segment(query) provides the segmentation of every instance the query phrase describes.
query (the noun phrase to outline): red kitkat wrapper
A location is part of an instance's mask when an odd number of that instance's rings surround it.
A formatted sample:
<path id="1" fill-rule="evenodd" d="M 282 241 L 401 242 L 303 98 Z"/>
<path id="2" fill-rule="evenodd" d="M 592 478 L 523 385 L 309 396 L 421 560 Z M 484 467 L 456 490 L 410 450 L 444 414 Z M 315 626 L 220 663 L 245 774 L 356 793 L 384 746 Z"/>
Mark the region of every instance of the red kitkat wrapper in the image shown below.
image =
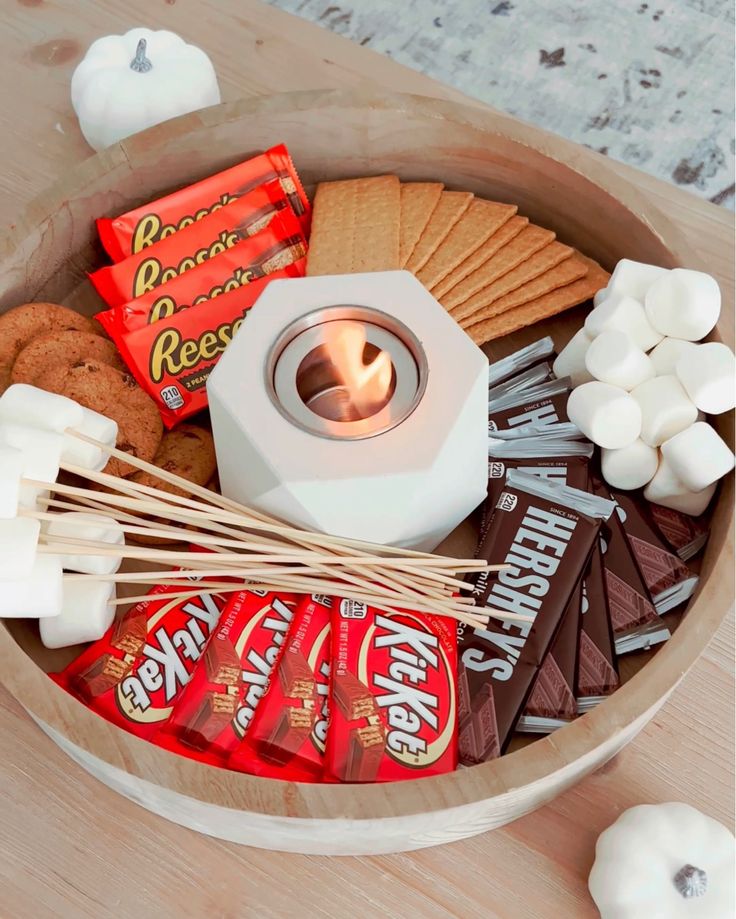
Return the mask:
<path id="1" fill-rule="evenodd" d="M 127 333 L 115 322 L 105 326 L 139 385 L 153 398 L 167 427 L 171 427 L 207 407 L 206 383 L 209 375 L 267 284 L 273 279 L 304 276 L 305 260 L 301 259 L 283 269 L 209 301 L 205 308 L 198 307 L 181 311 L 166 319 Z"/>
<path id="2" fill-rule="evenodd" d="M 245 198 L 166 238 L 119 263 L 105 267 L 89 275 L 90 280 L 104 301 L 111 307 L 118 307 L 160 287 L 239 244 L 249 242 L 252 277 L 261 277 L 289 264 L 305 254 L 306 242 L 298 220 L 289 209 L 276 210 L 269 221 L 254 234 L 250 232 L 255 220 L 263 222 L 263 206 L 260 196 L 256 208 L 251 207 L 249 198 Z M 275 208 L 277 199 L 273 198 L 270 205 Z"/>
<path id="3" fill-rule="evenodd" d="M 113 261 L 118 262 L 197 222 L 246 195 L 265 183 L 277 180 L 294 213 L 299 216 L 305 233 L 309 228 L 310 206 L 286 146 L 278 145 L 255 157 L 113 219 L 103 218 L 97 221 L 98 232 L 103 245 Z"/>
<path id="4" fill-rule="evenodd" d="M 410 779 L 453 771 L 457 764 L 457 642 L 454 622 L 445 618 L 411 612 L 383 613 L 358 603 L 342 600 L 339 604 L 332 628 L 332 671 L 330 693 L 330 717 L 326 755 L 327 770 L 341 782 L 370 782 Z"/>
<path id="5" fill-rule="evenodd" d="M 240 591 L 229 598 L 217 629 L 204 656 L 169 720 L 154 739 L 157 744 L 180 754 L 221 766 L 226 765 L 229 756 L 239 745 L 249 728 L 255 711 L 260 702 L 292 619 L 294 598 L 290 594 L 279 595 L 256 591 Z"/>
<path id="6" fill-rule="evenodd" d="M 142 738 L 150 739 L 171 714 L 205 648 L 210 634 L 216 629 L 225 601 L 224 597 L 208 594 L 197 595 L 188 599 L 168 598 L 169 593 L 182 591 L 180 586 L 155 586 L 150 593 L 150 598 L 135 605 L 99 640 L 91 645 L 63 671 L 54 678 L 58 683 L 103 717 Z"/>
<path id="7" fill-rule="evenodd" d="M 229 762 L 230 768 L 240 768 L 285 779 L 305 781 L 318 779 L 323 771 L 329 709 L 328 690 L 330 667 L 330 625 L 332 598 L 320 596 L 304 596 L 297 605 L 284 648 L 277 663 L 265 695 L 260 704 L 242 749 L 235 752 Z M 266 764 L 266 769 L 253 763 L 253 752 Z"/>

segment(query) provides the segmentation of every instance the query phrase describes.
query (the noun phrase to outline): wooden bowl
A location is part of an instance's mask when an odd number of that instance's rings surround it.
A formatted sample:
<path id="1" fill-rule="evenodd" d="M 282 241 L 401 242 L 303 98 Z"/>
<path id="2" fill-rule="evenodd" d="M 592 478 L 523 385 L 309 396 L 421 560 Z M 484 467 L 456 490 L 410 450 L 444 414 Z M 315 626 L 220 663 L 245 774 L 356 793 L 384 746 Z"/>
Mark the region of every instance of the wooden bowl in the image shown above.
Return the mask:
<path id="1" fill-rule="evenodd" d="M 104 261 L 94 229 L 94 218 L 116 214 L 232 164 L 275 143 L 286 141 L 306 182 L 389 172 L 407 179 L 431 179 L 490 198 L 517 203 L 523 213 L 610 268 L 622 256 L 670 266 L 703 267 L 665 216 L 639 201 L 635 191 L 611 172 L 604 161 L 566 142 L 506 117 L 448 103 L 411 96 L 368 96 L 330 91 L 288 94 L 218 106 L 159 126 L 89 159 L 29 206 L 14 228 L 0 240 L 0 309 L 38 298 L 66 303 L 90 315 L 101 307 L 84 274 Z M 609 700 L 569 726 L 484 765 L 414 782 L 367 786 L 305 785 L 267 780 L 213 768 L 174 755 L 138 739 L 100 718 L 50 681 L 44 673 L 64 666 L 77 652 L 43 650 L 34 624 L 12 619 L 0 631 L 0 678 L 44 731 L 77 762 L 108 785 L 164 817 L 209 834 L 245 844 L 308 853 L 360 854 L 409 850 L 475 834 L 506 823 L 543 804 L 610 759 L 649 721 L 707 644 L 729 608 L 733 543 L 732 481 L 727 482 L 716 506 L 698 594 L 672 639 L 654 654 L 639 654 L 624 660 L 625 685 Z M 550 332 L 560 347 L 582 320 L 581 310 L 493 343 L 495 357 Z"/>

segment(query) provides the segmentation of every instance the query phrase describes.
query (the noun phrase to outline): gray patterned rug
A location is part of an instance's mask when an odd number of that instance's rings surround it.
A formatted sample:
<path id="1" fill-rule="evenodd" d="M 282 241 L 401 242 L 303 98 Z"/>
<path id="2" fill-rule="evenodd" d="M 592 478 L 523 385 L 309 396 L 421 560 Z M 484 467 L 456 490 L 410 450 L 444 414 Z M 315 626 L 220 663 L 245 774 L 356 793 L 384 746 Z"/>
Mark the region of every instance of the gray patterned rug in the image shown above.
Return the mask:
<path id="1" fill-rule="evenodd" d="M 272 5 L 303 17 L 512 114 L 560 134 L 732 209 L 734 205 L 734 126 L 733 0 L 443 0 L 268 0 Z"/>

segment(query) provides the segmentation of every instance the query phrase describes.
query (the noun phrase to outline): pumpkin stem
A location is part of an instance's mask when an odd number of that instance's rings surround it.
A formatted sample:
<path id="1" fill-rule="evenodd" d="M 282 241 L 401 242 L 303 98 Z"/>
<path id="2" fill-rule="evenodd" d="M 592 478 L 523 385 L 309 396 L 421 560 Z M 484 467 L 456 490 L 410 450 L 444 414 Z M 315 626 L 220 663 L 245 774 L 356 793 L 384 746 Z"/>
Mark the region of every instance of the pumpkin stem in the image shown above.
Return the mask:
<path id="1" fill-rule="evenodd" d="M 687 864 L 679 870 L 673 879 L 676 888 L 683 898 L 702 897 L 707 891 L 707 875 L 705 871 L 689 864 Z"/>
<path id="2" fill-rule="evenodd" d="M 135 58 L 131 61 L 130 68 L 134 71 L 140 73 L 146 73 L 150 71 L 153 66 L 151 61 L 146 56 L 147 42 L 145 38 L 141 38 L 138 43 Z"/>

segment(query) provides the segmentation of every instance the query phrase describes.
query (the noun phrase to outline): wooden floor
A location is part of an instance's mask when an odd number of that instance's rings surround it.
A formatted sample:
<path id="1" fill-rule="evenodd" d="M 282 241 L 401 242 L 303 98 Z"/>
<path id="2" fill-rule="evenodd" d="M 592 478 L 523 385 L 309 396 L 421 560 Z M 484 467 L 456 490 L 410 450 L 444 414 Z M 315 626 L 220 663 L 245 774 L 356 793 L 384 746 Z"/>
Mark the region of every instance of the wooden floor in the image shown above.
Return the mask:
<path id="1" fill-rule="evenodd" d="M 543 809 L 503 829 L 478 838 L 406 855 L 337 859 L 294 856 L 237 847 L 170 825 L 98 784 L 70 761 L 39 731 L 6 692 L 0 691 L 0 916 L 4 919 L 200 919 L 280 919 L 293 913 L 318 919 L 364 916 L 428 919 L 547 919 L 596 917 L 585 886 L 597 834 L 632 804 L 681 799 L 728 823 L 733 817 L 733 621 L 732 617 L 657 717 L 615 761 Z M 124 5 L 111 0 L 9 0 L 0 5 L 0 131 L 0 217 L 5 224 L 39 191 L 87 154 L 68 101 L 69 78 L 77 60 L 94 37 L 140 22 L 181 32 L 211 50 L 226 98 L 301 88 L 367 85 L 460 99 L 459 93 L 317 28 L 250 0 L 127 0 Z M 676 218 L 720 278 L 733 280 L 731 215 L 623 166 L 616 167 Z"/>

